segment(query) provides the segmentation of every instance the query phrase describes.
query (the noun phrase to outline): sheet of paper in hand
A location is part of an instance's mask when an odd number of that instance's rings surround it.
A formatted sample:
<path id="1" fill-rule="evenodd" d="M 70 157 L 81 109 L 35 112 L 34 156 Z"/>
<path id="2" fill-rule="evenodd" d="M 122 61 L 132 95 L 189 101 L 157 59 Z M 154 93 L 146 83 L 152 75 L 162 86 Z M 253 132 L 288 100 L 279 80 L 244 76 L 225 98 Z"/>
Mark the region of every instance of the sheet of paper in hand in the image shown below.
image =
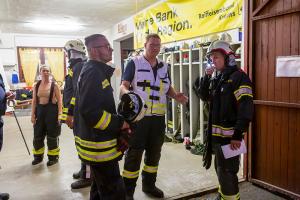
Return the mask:
<path id="1" fill-rule="evenodd" d="M 240 148 L 236 150 L 232 150 L 230 147 L 230 144 L 221 146 L 223 153 L 225 159 L 226 159 L 239 155 L 243 154 L 247 152 L 246 146 L 244 140 L 243 141 L 242 139 Z"/>

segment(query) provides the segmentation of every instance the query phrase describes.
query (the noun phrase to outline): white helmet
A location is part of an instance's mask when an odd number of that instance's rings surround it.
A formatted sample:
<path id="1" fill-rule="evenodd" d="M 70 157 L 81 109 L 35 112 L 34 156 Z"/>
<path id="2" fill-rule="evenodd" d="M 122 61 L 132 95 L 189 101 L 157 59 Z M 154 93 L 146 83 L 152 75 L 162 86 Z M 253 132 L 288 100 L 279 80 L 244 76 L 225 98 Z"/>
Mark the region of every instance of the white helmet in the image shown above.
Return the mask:
<path id="1" fill-rule="evenodd" d="M 213 41 L 210 45 L 208 49 L 207 56 L 208 56 L 212 53 L 218 51 L 228 56 L 232 54 L 234 54 L 234 52 L 231 48 L 230 44 L 228 42 L 220 40 L 215 40 L 217 41 Z"/>
<path id="2" fill-rule="evenodd" d="M 132 123 L 136 122 L 142 119 L 144 116 L 147 109 L 147 107 L 142 98 L 137 94 L 133 92 L 130 92 L 123 95 L 122 95 L 120 103 L 118 105 L 117 111 L 119 115 L 121 115 L 127 122 Z"/>
<path id="3" fill-rule="evenodd" d="M 68 52 L 71 50 L 73 50 L 84 54 L 86 53 L 85 48 L 85 47 L 82 41 L 78 39 L 79 40 L 71 40 L 66 43 L 64 47 L 65 51 Z"/>
<path id="4" fill-rule="evenodd" d="M 230 43 L 231 41 L 232 43 L 232 38 L 230 34 L 225 32 L 221 34 L 221 36 L 220 40 L 222 40 Z"/>
<path id="5" fill-rule="evenodd" d="M 207 42 L 212 42 L 216 40 L 220 40 L 218 39 L 220 38 L 218 34 L 213 34 L 207 38 Z"/>

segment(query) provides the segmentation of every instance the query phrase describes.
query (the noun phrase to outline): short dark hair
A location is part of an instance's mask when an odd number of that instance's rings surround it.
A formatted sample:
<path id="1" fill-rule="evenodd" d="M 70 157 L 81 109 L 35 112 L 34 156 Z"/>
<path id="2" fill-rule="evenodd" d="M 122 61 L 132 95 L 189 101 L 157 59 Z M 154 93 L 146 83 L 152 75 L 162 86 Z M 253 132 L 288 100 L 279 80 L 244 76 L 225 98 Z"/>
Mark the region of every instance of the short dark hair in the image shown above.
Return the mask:
<path id="1" fill-rule="evenodd" d="M 148 42 L 150 38 L 154 38 L 161 39 L 159 35 L 155 33 L 151 33 L 147 35 L 145 39 L 146 44 Z"/>
<path id="2" fill-rule="evenodd" d="M 105 38 L 105 36 L 101 34 L 94 34 L 90 35 L 84 38 L 85 42 L 85 45 L 88 49 L 92 47 L 92 45 L 91 45 L 96 39 L 101 38 Z"/>

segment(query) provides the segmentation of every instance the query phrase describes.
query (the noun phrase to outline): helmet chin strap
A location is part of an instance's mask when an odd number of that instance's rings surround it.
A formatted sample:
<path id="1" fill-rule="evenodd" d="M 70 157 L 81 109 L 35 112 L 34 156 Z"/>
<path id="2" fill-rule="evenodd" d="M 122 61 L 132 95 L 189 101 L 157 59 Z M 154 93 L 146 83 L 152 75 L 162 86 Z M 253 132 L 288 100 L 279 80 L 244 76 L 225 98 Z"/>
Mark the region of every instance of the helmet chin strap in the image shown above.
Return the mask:
<path id="1" fill-rule="evenodd" d="M 233 54 L 229 54 L 231 55 L 226 56 L 226 65 L 229 66 L 236 66 L 237 65 L 235 59 L 235 55 Z"/>
<path id="2" fill-rule="evenodd" d="M 70 60 L 75 59 L 76 59 L 80 58 L 84 60 L 86 58 L 84 54 L 76 51 L 71 50 L 69 51 L 68 52 L 68 56 Z"/>

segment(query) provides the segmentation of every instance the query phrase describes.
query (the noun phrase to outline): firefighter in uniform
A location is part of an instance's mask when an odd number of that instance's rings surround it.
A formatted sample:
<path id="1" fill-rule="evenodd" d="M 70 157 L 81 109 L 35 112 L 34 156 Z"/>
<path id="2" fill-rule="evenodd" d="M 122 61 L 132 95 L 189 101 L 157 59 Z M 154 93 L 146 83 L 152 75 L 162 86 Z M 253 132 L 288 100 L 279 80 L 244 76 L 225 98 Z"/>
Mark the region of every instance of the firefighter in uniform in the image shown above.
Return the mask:
<path id="1" fill-rule="evenodd" d="M 41 80 L 34 84 L 33 92 L 31 119 L 32 124 L 33 122 L 34 128 L 33 148 L 34 160 L 32 161 L 32 165 L 36 165 L 42 162 L 45 148 L 44 141 L 45 137 L 47 137 L 48 154 L 48 158 L 47 167 L 55 164 L 58 162 L 60 149 L 59 146 L 59 136 L 61 131 L 60 116 L 62 113 L 62 107 L 61 92 L 58 86 L 50 77 L 50 68 L 44 65 L 40 69 Z"/>
<path id="2" fill-rule="evenodd" d="M 85 51 L 85 46 L 81 40 L 70 40 L 65 44 L 64 49 L 68 57 L 68 64 L 69 62 L 68 73 L 65 79 L 65 83 L 63 97 L 63 107 L 62 122 L 65 122 L 69 128 L 73 129 L 73 114 L 75 102 L 75 93 L 77 85 L 78 78 L 84 64 L 86 60 Z M 82 162 L 81 165 L 81 169 L 77 172 L 73 173 L 73 179 L 79 179 L 71 184 L 71 189 L 78 189 L 86 187 L 91 185 L 90 173 L 90 169 L 88 165 L 87 165 Z"/>
<path id="3" fill-rule="evenodd" d="M 113 91 L 110 80 L 113 73 L 114 69 L 106 64 L 112 59 L 112 48 L 104 35 L 98 34 L 94 34 L 85 38 L 85 44 L 88 51 L 89 59 L 85 64 L 78 79 L 75 104 L 74 117 L 74 128 L 76 148 L 80 159 L 85 163 L 90 165 L 92 181 L 92 185 L 90 193 L 90 199 L 115 200 L 121 200 L 125 199 L 125 192 L 123 180 L 120 174 L 118 161 L 122 157 L 122 152 L 117 150 L 117 138 L 121 132 L 130 132 L 129 124 L 116 114 L 115 102 L 113 95 Z"/>
<path id="4" fill-rule="evenodd" d="M 240 156 L 236 156 L 231 158 L 225 159 L 221 148 L 222 145 L 230 144 L 231 150 L 236 150 L 240 148 L 244 133 L 247 130 L 253 114 L 253 103 L 252 84 L 248 76 L 240 69 L 236 65 L 234 52 L 232 50 L 228 42 L 217 40 L 212 42 L 208 50 L 208 59 L 215 67 L 206 67 L 206 74 L 198 84 L 197 93 L 203 101 L 209 102 L 210 111 L 209 116 L 209 122 L 206 141 L 210 141 L 204 157 L 209 159 L 204 161 L 204 165 L 206 168 L 210 168 L 211 153 L 215 153 L 215 168 L 219 183 L 219 192 L 217 200 L 227 200 L 240 199 L 237 174 L 239 170 Z M 217 71 L 217 75 L 212 77 L 215 68 Z"/>
<path id="5" fill-rule="evenodd" d="M 142 172 L 142 190 L 146 193 L 159 198 L 164 198 L 164 192 L 155 186 L 156 181 L 158 166 L 161 154 L 161 149 L 164 141 L 165 129 L 166 98 L 168 96 L 183 104 L 187 103 L 187 97 L 182 93 L 176 92 L 170 84 L 170 79 L 167 72 L 168 66 L 165 62 L 160 61 L 156 57 L 160 51 L 161 43 L 160 37 L 156 34 L 149 34 L 144 45 L 145 51 L 143 55 L 132 58 L 128 63 L 125 69 L 122 79 L 122 83 L 120 89 L 121 95 L 129 92 L 129 88 L 132 87 L 134 92 L 141 96 L 148 108 L 144 118 L 137 123 L 133 135 L 129 141 L 129 148 L 126 154 L 123 174 L 122 174 L 126 189 L 127 199 L 133 199 L 137 179 L 139 175 L 140 165 L 144 150 L 145 152 L 144 166 Z"/>

